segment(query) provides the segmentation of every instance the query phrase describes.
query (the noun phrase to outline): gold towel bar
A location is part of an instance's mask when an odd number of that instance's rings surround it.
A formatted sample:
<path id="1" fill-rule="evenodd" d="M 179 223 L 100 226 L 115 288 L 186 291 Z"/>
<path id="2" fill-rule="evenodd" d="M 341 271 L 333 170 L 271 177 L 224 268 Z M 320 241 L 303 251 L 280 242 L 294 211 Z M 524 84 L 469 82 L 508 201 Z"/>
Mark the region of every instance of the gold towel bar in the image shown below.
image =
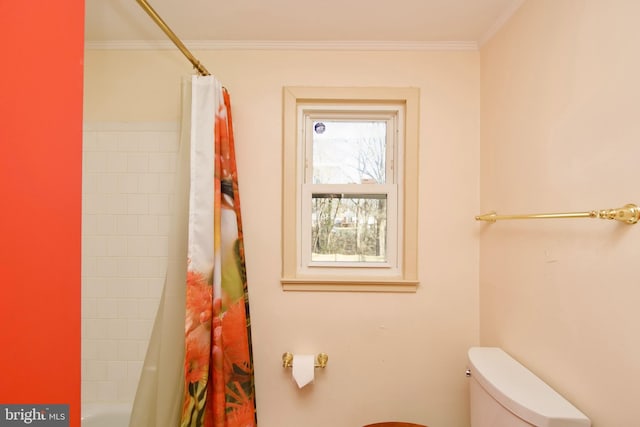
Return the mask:
<path id="1" fill-rule="evenodd" d="M 328 355 L 325 353 L 319 353 L 316 358 L 315 368 L 325 368 L 327 364 L 328 360 Z M 289 368 L 293 366 L 293 354 L 288 352 L 284 352 L 282 356 L 282 366 L 285 368 Z"/>
<path id="2" fill-rule="evenodd" d="M 560 218 L 577 218 L 582 217 L 606 219 L 611 219 L 630 224 L 634 224 L 638 222 L 640 218 L 640 208 L 634 204 L 628 204 L 621 208 L 614 209 L 596 210 L 585 212 L 559 213 L 536 214 L 522 215 L 499 215 L 495 212 L 491 212 L 481 215 L 476 216 L 475 219 L 481 221 L 494 222 L 498 220 L 519 219 L 537 219 Z"/>

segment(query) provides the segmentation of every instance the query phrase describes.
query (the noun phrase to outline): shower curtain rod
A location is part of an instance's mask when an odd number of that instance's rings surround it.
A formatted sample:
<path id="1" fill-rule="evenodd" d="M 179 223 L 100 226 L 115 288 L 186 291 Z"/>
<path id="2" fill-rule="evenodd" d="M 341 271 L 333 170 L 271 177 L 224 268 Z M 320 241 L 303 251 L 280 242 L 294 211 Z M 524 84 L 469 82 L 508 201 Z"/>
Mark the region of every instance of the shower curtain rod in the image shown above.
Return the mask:
<path id="1" fill-rule="evenodd" d="M 207 76 L 210 74 L 203 64 L 201 64 L 176 35 L 146 0 L 136 0 L 138 3 L 148 14 L 185 56 L 189 60 L 200 75 Z"/>
<path id="2" fill-rule="evenodd" d="M 576 218 L 585 217 L 590 218 L 611 219 L 630 224 L 636 224 L 640 219 L 640 208 L 634 204 L 628 204 L 620 208 L 614 209 L 596 210 L 584 212 L 556 213 L 519 215 L 499 215 L 494 212 L 490 212 L 486 214 L 476 216 L 475 219 L 479 221 L 495 222 L 497 220 L 522 219 L 538 219 L 561 218 Z"/>

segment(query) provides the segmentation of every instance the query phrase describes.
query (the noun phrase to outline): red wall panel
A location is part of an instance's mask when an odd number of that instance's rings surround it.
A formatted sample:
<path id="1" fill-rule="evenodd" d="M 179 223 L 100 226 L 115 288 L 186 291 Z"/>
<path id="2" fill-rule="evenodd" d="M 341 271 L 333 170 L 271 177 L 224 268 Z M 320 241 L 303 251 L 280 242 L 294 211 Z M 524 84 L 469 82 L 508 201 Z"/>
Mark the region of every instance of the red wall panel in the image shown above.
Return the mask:
<path id="1" fill-rule="evenodd" d="M 3 39 L 0 72 L 0 404 L 43 404 L 69 403 L 71 410 L 71 426 L 80 426 L 80 314 L 81 202 L 83 36 L 84 0 L 62 0 L 53 2 L 0 1 L 0 35 Z"/>

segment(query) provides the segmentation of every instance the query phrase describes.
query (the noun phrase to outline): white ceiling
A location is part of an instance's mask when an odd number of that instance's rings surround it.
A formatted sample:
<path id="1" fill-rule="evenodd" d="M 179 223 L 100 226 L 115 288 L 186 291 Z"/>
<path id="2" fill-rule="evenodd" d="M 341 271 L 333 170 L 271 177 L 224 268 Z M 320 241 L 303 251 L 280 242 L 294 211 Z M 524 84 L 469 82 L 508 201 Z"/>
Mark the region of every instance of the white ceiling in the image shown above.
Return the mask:
<path id="1" fill-rule="evenodd" d="M 147 0 L 182 41 L 229 41 L 366 42 L 471 42 L 480 44 L 505 22 L 524 0 L 328 0 L 311 2 L 304 0 Z M 90 43 L 134 41 L 163 41 L 168 39 L 135 0 L 85 0 L 86 13 L 85 40 Z"/>

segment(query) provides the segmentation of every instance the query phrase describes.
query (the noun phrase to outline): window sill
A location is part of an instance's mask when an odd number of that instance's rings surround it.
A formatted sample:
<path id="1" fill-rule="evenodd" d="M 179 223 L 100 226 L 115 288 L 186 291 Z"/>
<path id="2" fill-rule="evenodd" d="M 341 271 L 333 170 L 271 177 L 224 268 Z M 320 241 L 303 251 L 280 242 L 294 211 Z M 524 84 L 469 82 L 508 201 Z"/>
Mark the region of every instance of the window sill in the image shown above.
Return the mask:
<path id="1" fill-rule="evenodd" d="M 328 292 L 384 292 L 405 293 L 416 292 L 419 282 L 416 280 L 403 280 L 399 279 L 395 280 L 363 279 L 345 279 L 289 278 L 281 278 L 281 282 L 283 291 L 304 291 L 311 292 L 315 291 Z"/>

